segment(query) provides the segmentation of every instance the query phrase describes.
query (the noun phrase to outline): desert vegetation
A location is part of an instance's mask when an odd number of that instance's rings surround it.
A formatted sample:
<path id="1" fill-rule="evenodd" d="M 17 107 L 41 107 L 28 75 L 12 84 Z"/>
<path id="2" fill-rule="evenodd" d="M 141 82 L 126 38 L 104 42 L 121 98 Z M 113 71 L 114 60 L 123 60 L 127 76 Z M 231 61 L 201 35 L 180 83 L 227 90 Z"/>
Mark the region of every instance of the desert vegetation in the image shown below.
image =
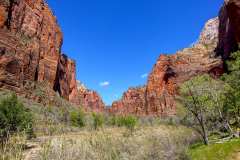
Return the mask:
<path id="1" fill-rule="evenodd" d="M 11 104 L 15 107 L 20 106 L 21 110 L 21 116 L 29 114 L 27 119 L 23 119 L 24 128 L 20 128 L 11 133 L 1 146 L 1 160 L 44 159 L 62 160 L 85 159 L 98 159 L 102 160 L 109 159 L 167 159 L 184 159 L 187 155 L 187 146 L 188 146 L 199 140 L 199 136 L 191 129 L 180 125 L 174 124 L 168 120 L 163 120 L 159 118 L 149 117 L 145 117 L 125 116 L 95 113 L 88 113 L 81 110 L 74 106 L 63 106 L 59 107 L 53 106 L 44 106 L 24 98 L 13 95 L 7 91 L 1 91 L 2 103 Z M 18 125 L 22 126 L 22 122 Z M 26 121 L 30 122 L 25 124 Z"/>
<path id="2" fill-rule="evenodd" d="M 22 103 L 18 101 L 17 96 L 14 94 L 12 94 L 12 95 L 2 100 L 0 104 L 0 142 L 3 143 L 4 143 L 9 140 L 7 139 L 12 135 L 16 133 L 25 132 L 28 136 L 30 139 L 33 135 L 33 125 L 32 114 L 28 111 L 27 110 Z"/>
<path id="3" fill-rule="evenodd" d="M 184 154 L 186 148 L 180 146 L 185 145 L 189 145 L 195 138 L 192 131 L 184 127 L 168 126 L 162 126 L 138 128 L 131 136 L 125 134 L 126 130 L 123 128 L 110 128 L 91 132 L 87 131 L 81 132 L 81 134 L 75 135 L 64 135 L 52 139 L 43 144 L 43 149 L 39 155 L 39 159 L 43 159 L 46 157 L 59 160 L 64 159 L 68 160 L 77 159 L 84 159 L 88 160 L 95 159 L 103 160 L 110 159 L 108 160 L 117 159 L 130 159 L 134 160 L 149 159 L 161 159 L 165 160 L 172 159 L 184 159 L 186 155 Z M 193 137 L 190 139 L 187 137 Z"/>
<path id="4" fill-rule="evenodd" d="M 240 96 L 239 92 L 240 58 L 240 53 L 239 51 L 232 54 L 231 59 L 227 63 L 228 68 L 228 72 L 219 78 L 212 78 L 211 76 L 207 75 L 198 76 L 184 83 L 180 88 L 180 95 L 179 100 L 181 105 L 186 109 L 186 114 L 182 122 L 192 128 L 201 135 L 202 142 L 206 145 L 210 146 L 205 146 L 193 147 L 190 151 L 190 156 L 193 159 L 230 159 L 230 155 L 234 152 L 238 152 L 239 150 L 240 123 L 239 122 L 240 116 L 239 102 Z"/>

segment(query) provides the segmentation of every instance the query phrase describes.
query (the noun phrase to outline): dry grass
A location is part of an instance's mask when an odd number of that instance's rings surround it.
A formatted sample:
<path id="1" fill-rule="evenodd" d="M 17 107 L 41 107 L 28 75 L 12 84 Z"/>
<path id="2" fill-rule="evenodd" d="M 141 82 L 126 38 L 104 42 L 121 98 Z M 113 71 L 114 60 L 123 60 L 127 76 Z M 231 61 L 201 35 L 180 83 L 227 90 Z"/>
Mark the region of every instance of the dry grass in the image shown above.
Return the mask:
<path id="1" fill-rule="evenodd" d="M 175 126 L 154 122 L 159 120 L 158 119 L 146 120 L 146 124 L 141 122 L 132 134 L 125 128 L 110 128 L 111 125 L 106 123 L 104 127 L 98 131 L 92 130 L 92 120 L 90 116 L 86 116 L 87 126 L 81 129 L 70 126 L 68 121 L 64 121 L 65 117 L 62 116 L 68 106 L 60 107 L 46 107 L 23 98 L 22 100 L 27 107 L 34 113 L 35 122 L 34 129 L 37 139 L 34 141 L 26 141 L 23 135 L 13 136 L 0 150 L 0 160 L 177 160 L 186 159 L 185 151 L 190 143 L 194 142 L 198 138 L 193 134 L 192 130 L 181 126 Z M 0 93 L 0 99 L 8 94 Z M 29 148 L 29 144 L 33 144 L 34 148 Z"/>
<path id="2" fill-rule="evenodd" d="M 0 146 L 0 160 L 23 160 L 24 158 L 24 151 L 26 148 L 26 137 L 23 135 L 19 134 L 14 136 L 13 136 L 5 143 Z"/>
<path id="3" fill-rule="evenodd" d="M 184 127 L 162 126 L 157 127 L 149 127 L 139 128 L 133 135 L 129 135 L 125 129 L 121 128 L 116 128 L 106 129 L 98 131 L 84 131 L 76 135 L 64 135 L 57 137 L 53 137 L 42 144 L 42 150 L 40 151 L 38 159 L 41 160 L 108 160 L 170 160 L 185 159 L 185 150 L 188 145 L 196 138 L 192 132 L 192 131 Z"/>
<path id="4" fill-rule="evenodd" d="M 65 133 L 57 136 L 51 135 L 40 137 L 32 141 L 27 141 L 23 134 L 12 137 L 8 143 L 6 143 L 0 151 L 0 160 L 184 160 L 187 158 L 185 152 L 188 146 L 199 138 L 191 131 L 193 130 L 180 126 L 158 125 L 160 126 L 139 127 L 132 133 L 125 128 L 108 128 L 106 127 L 97 131 L 93 130 L 84 130 L 77 132 L 69 133 Z"/>

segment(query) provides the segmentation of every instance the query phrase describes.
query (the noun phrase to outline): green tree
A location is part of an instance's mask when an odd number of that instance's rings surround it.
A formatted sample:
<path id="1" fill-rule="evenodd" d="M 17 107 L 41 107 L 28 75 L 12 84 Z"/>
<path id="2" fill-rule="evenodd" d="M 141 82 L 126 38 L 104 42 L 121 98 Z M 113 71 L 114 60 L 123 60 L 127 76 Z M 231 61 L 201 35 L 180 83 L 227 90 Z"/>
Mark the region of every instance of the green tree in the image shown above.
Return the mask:
<path id="1" fill-rule="evenodd" d="M 11 95 L 11 96 L 4 99 L 0 102 L 0 137 L 1 141 L 7 140 L 9 136 L 17 132 L 25 131 L 29 138 L 31 138 L 33 135 L 33 117 L 31 113 L 27 110 L 21 102 L 19 102 L 17 97 L 16 94 Z"/>
<path id="2" fill-rule="evenodd" d="M 233 123 L 238 127 L 240 127 L 240 51 L 238 51 L 236 52 L 231 54 L 231 61 L 230 59 L 227 63 L 229 73 L 223 75 L 222 79 L 229 85 L 227 96 L 225 103 L 225 112 L 228 116 L 229 119 L 231 119 L 231 121 L 235 121 Z"/>
<path id="3" fill-rule="evenodd" d="M 232 131 L 227 119 L 223 116 L 224 106 L 225 86 L 223 82 L 221 81 L 212 79 L 209 75 L 205 75 L 201 76 L 198 76 L 186 82 L 181 86 L 180 91 L 180 101 L 186 108 L 189 111 L 196 121 L 196 125 L 194 127 L 200 134 L 202 137 L 204 144 L 208 145 L 208 137 L 209 133 L 208 132 L 211 121 L 212 122 L 220 121 L 224 122 L 224 125 L 226 129 L 230 132 Z"/>
<path id="4" fill-rule="evenodd" d="M 81 128 L 85 126 L 85 113 L 80 109 L 76 111 L 72 111 L 70 114 L 70 120 L 72 125 L 76 127 L 80 127 Z"/>
<path id="5" fill-rule="evenodd" d="M 104 121 L 104 117 L 100 114 L 96 113 L 92 113 L 93 121 L 93 126 L 95 130 L 96 130 L 103 126 Z"/>
<path id="6" fill-rule="evenodd" d="M 136 117 L 132 116 L 126 116 L 124 119 L 124 123 L 125 127 L 131 132 L 131 135 L 134 130 L 137 124 L 137 120 L 138 121 Z"/>

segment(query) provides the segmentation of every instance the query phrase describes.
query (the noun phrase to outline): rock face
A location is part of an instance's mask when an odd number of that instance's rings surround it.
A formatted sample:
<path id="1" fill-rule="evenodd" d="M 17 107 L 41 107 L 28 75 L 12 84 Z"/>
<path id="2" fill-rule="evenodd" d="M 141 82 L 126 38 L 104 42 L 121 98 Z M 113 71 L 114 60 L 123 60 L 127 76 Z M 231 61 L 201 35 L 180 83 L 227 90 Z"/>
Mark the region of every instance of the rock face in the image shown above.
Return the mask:
<path id="1" fill-rule="evenodd" d="M 41 0 L 18 0 L 20 1 L 12 0 L 1 0 L 0 3 L 0 15 L 1 19 L 0 44 L 1 52 L 0 59 L 2 63 L 0 64 L 1 70 L 0 80 L 1 86 L 8 88 L 14 88 L 18 91 L 24 85 L 24 81 L 28 80 L 41 82 L 45 81 L 49 82 L 51 88 L 53 88 L 55 83 L 58 64 L 61 53 L 62 34 L 51 11 L 45 3 Z"/>
<path id="2" fill-rule="evenodd" d="M 132 114 L 141 115 L 145 114 L 145 98 L 146 88 L 145 86 L 143 87 L 131 88 L 126 92 L 123 95 L 122 100 L 114 102 L 112 105 L 111 109 L 110 107 L 110 112 L 120 114 Z"/>
<path id="3" fill-rule="evenodd" d="M 122 114 L 153 115 L 157 116 L 174 115 L 176 112 L 175 95 L 176 97 L 179 85 L 195 76 L 207 73 L 217 77 L 224 73 L 225 70 L 224 65 L 224 61 L 229 57 L 230 53 L 238 48 L 240 37 L 240 0 L 230 0 L 226 1 L 219 14 L 219 17 L 210 20 L 206 23 L 197 43 L 193 46 L 180 51 L 173 55 L 166 55 L 162 54 L 159 58 L 148 78 L 146 88 L 142 89 L 131 89 L 124 94 L 121 100 L 114 102 L 110 111 L 113 113 Z"/>
<path id="4" fill-rule="evenodd" d="M 59 92 L 62 97 L 72 102 L 76 101 L 78 92 L 76 78 L 76 71 L 75 62 L 67 57 L 67 56 L 61 53 L 61 48 L 63 40 L 62 34 L 55 17 L 44 0 L 0 0 L 0 88 L 10 89 L 19 93 L 24 91 L 25 85 L 27 81 L 42 82 L 47 82 L 49 88 Z"/>
<path id="5" fill-rule="evenodd" d="M 6 72 L 1 74 L 1 81 L 3 85 L 8 86 L 8 85 L 20 88 L 25 80 L 48 81 L 52 89 L 55 82 L 56 76 L 56 72 L 59 58 L 61 50 L 62 38 L 62 34 L 51 11 L 45 3 L 41 0 L 34 0 L 26 1 L 22 0 L 18 1 L 12 0 L 1 0 L 1 18 L 2 22 L 1 29 L 1 33 L 0 37 L 2 54 L 1 55 L 1 60 L 6 59 L 1 65 L 1 70 Z"/>
<path id="6" fill-rule="evenodd" d="M 225 3 L 221 9 L 219 15 L 220 26 L 219 27 L 219 36 L 218 53 L 222 55 L 223 59 L 225 59 L 229 57 L 229 54 L 237 49 L 238 49 L 240 41 L 240 26 L 239 28 L 240 22 L 240 1 L 238 0 L 225 0 Z"/>
<path id="7" fill-rule="evenodd" d="M 78 82 L 78 88 L 77 93 L 73 101 L 76 104 L 81 105 L 81 107 L 83 107 L 85 111 L 103 112 L 105 111 L 105 105 L 100 96 L 97 92 L 88 89 L 80 82 Z"/>
<path id="8" fill-rule="evenodd" d="M 70 101 L 74 101 L 74 99 L 77 95 L 77 90 L 76 73 L 76 69 L 75 62 L 67 57 L 66 55 L 62 54 L 60 57 L 57 69 L 56 79 L 55 81 L 54 90 L 59 92 L 61 96 Z"/>

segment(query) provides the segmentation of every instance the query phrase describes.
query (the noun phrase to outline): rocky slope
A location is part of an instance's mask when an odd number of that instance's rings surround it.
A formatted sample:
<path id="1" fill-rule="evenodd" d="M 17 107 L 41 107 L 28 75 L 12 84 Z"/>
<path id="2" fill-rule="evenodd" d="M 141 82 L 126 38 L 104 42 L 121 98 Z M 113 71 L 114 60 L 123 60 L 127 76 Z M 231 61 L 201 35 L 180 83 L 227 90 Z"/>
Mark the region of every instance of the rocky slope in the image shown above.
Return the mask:
<path id="1" fill-rule="evenodd" d="M 0 0 L 0 88 L 3 88 L 13 90 L 19 93 L 24 93 L 24 85 L 28 82 L 47 82 L 49 88 L 60 93 L 61 96 L 70 101 L 82 105 L 76 100 L 79 95 L 77 87 L 76 76 L 76 69 L 75 62 L 67 57 L 67 56 L 61 53 L 61 48 L 63 40 L 62 33 L 52 12 L 46 3 L 42 0 Z M 94 100 L 97 101 L 102 102 L 100 96 L 94 95 L 99 98 Z M 93 97 L 88 97 L 89 101 L 94 101 L 90 99 Z"/>
<path id="2" fill-rule="evenodd" d="M 193 46 L 180 51 L 173 55 L 166 55 L 162 54 L 159 58 L 148 78 L 148 81 L 146 87 L 135 89 L 132 88 L 125 92 L 121 100 L 114 102 L 109 112 L 120 114 L 154 115 L 158 116 L 169 115 L 174 115 L 176 112 L 175 96 L 177 95 L 177 89 L 179 85 L 197 75 L 208 73 L 214 76 L 219 76 L 225 71 L 224 64 L 225 60 L 229 57 L 230 53 L 238 49 L 238 45 L 240 40 L 240 0 L 226 0 L 220 12 L 218 17 L 210 20 L 206 23 L 197 43 Z"/>

